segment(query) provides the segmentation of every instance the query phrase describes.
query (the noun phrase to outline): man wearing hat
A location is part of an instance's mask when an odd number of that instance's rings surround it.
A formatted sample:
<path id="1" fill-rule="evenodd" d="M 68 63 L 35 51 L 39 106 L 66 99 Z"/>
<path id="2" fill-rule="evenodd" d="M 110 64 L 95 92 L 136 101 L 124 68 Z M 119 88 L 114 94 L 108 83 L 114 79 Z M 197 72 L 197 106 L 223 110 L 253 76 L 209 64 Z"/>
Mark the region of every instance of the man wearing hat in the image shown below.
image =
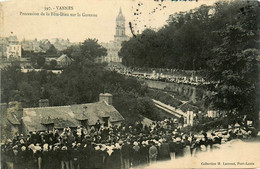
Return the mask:
<path id="1" fill-rule="evenodd" d="M 61 160 L 62 160 L 60 155 L 60 151 L 61 151 L 59 146 L 57 145 L 59 144 L 55 144 L 55 146 L 54 144 L 51 152 L 49 152 L 50 157 L 48 158 L 52 160 L 50 160 L 51 162 L 50 164 L 51 168 L 52 169 L 61 168 Z"/>
<path id="2" fill-rule="evenodd" d="M 98 131 L 99 131 L 99 130 L 101 126 L 100 120 L 97 120 L 97 121 L 95 125 L 95 130 Z"/>
<path id="3" fill-rule="evenodd" d="M 178 158 L 183 156 L 183 150 L 184 146 L 181 141 L 181 138 L 179 137 L 176 138 L 176 142 L 175 147 L 176 145 L 175 151 L 176 149 L 175 154 L 175 158 Z"/>
<path id="4" fill-rule="evenodd" d="M 170 160 L 170 150 L 169 145 L 164 138 L 163 140 L 162 138 L 162 142 L 159 148 L 159 152 L 160 160 Z"/>
<path id="5" fill-rule="evenodd" d="M 175 150 L 176 146 L 176 142 L 174 137 L 172 137 L 169 142 L 170 156 L 172 160 L 175 159 L 175 155 L 176 149 Z"/>

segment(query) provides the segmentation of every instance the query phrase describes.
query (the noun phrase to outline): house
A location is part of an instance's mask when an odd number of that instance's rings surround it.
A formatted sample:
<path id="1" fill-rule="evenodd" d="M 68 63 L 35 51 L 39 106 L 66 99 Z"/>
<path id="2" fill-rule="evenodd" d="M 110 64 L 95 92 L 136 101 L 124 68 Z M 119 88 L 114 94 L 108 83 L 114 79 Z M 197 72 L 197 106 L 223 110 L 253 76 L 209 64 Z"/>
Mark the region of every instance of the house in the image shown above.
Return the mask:
<path id="1" fill-rule="evenodd" d="M 68 127 L 72 128 L 76 128 L 78 126 L 83 126 L 87 128 L 94 125 L 98 120 L 105 126 L 111 126 L 116 125 L 120 126 L 124 119 L 120 113 L 116 110 L 112 104 L 112 95 L 108 93 L 101 93 L 99 96 L 99 101 L 94 103 L 79 104 L 63 106 L 49 106 L 49 100 L 45 99 L 39 101 L 39 107 L 31 108 L 22 108 L 20 102 L 14 102 L 10 103 L 10 108 L 5 103 L 3 108 L 1 105 L 1 110 L 4 111 L 5 117 L 2 121 L 1 125 L 4 130 L 8 127 L 10 128 L 10 131 L 6 132 L 4 136 L 2 134 L 2 137 L 12 138 L 16 132 L 26 134 L 30 132 L 37 131 L 52 130 L 53 128 L 61 130 Z"/>
<path id="2" fill-rule="evenodd" d="M 57 63 L 57 66 L 60 67 L 65 67 L 71 64 L 72 60 L 71 58 L 64 54 L 62 55 L 58 58 L 56 59 Z"/>
<path id="3" fill-rule="evenodd" d="M 6 58 L 11 60 L 13 59 L 20 60 L 22 57 L 22 48 L 20 42 L 18 40 L 17 36 L 12 34 L 9 37 L 3 38 L 0 39 L 2 41 L 0 42 L 1 48 L 1 55 L 0 55 L 2 58 Z"/>
<path id="4" fill-rule="evenodd" d="M 20 59 L 22 55 L 21 50 L 21 45 L 17 44 L 19 45 L 15 44 L 9 44 L 11 45 L 7 46 L 7 50 L 6 51 L 7 55 L 7 59 L 16 58 L 16 59 Z"/>
<path id="5" fill-rule="evenodd" d="M 53 57 L 46 58 L 46 63 L 49 64 L 50 64 L 51 61 L 54 60 L 57 62 L 57 67 L 63 68 L 61 67 L 66 67 L 71 64 L 71 63 L 73 60 L 65 54 L 62 54 L 61 56 L 57 58 Z"/>

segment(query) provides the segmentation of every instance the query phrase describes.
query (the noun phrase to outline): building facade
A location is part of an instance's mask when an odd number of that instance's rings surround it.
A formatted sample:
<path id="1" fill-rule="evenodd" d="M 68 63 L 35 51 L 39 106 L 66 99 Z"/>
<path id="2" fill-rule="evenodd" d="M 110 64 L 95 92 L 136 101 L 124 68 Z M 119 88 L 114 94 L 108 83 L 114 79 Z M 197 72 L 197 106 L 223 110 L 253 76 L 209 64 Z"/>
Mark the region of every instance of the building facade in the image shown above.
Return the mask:
<path id="1" fill-rule="evenodd" d="M 20 60 L 22 56 L 22 49 L 21 45 L 18 40 L 17 36 L 16 36 L 12 34 L 10 36 L 5 38 L 1 38 L 1 45 L 0 43 L 1 49 L 1 58 L 14 59 Z"/>
<path id="2" fill-rule="evenodd" d="M 17 44 L 11 44 L 7 46 L 7 59 L 13 58 L 18 59 L 20 59 L 22 55 L 21 52 L 21 45 Z"/>
<path id="3" fill-rule="evenodd" d="M 21 102 L 10 102 L 9 104 L 3 103 L 0 104 L 1 116 L 1 135 L 3 140 L 13 138 L 17 133 L 22 134 L 27 134 L 31 132 L 38 131 L 43 131 L 57 129 L 61 131 L 65 128 L 69 127 L 72 129 L 78 128 L 76 127 L 81 126 L 89 128 L 97 123 L 98 119 L 102 125 L 107 126 L 113 126 L 115 125 L 120 126 L 124 119 L 122 115 L 118 112 L 112 104 L 112 95 L 108 93 L 101 93 L 98 102 L 91 103 L 70 105 L 62 106 L 49 106 L 49 100 L 45 99 L 39 100 L 39 107 L 29 108 L 23 108 Z"/>
<path id="4" fill-rule="evenodd" d="M 50 64 L 51 61 L 54 60 L 57 62 L 57 67 L 61 68 L 69 66 L 72 62 L 73 60 L 65 54 L 62 54 L 60 57 L 56 58 L 52 57 L 54 58 L 46 58 L 46 63 L 49 64 Z"/>
<path id="5" fill-rule="evenodd" d="M 120 9 L 119 13 L 116 19 L 116 32 L 114 36 L 114 40 L 109 42 L 110 43 L 101 43 L 102 46 L 107 49 L 107 55 L 105 56 L 103 56 L 97 59 L 97 62 L 108 62 L 106 63 L 113 62 L 117 62 L 121 63 L 123 59 L 118 56 L 118 52 L 120 51 L 122 42 L 125 41 L 126 41 L 130 38 L 125 34 L 125 18 L 123 15 L 121 8 Z"/>

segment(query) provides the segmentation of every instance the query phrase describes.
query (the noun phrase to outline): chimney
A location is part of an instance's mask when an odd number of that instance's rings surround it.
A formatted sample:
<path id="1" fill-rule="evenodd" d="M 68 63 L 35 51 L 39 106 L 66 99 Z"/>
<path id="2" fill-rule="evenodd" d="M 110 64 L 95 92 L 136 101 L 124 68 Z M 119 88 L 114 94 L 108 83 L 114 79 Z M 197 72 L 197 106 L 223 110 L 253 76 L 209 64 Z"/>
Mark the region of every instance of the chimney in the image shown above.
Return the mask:
<path id="1" fill-rule="evenodd" d="M 107 104 L 112 105 L 112 94 L 108 93 L 100 93 L 99 97 L 99 101 L 105 101 Z"/>
<path id="2" fill-rule="evenodd" d="M 40 99 L 39 102 L 39 107 L 49 107 L 49 100 L 47 99 Z"/>

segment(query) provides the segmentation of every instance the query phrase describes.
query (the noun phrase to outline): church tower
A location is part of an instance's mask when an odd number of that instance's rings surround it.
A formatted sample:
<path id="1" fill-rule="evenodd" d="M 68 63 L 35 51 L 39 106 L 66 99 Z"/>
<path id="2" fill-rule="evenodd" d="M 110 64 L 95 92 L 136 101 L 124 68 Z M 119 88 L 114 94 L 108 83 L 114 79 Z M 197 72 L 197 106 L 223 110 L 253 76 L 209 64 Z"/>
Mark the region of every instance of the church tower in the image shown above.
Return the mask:
<path id="1" fill-rule="evenodd" d="M 114 36 L 114 41 L 119 42 L 121 42 L 127 40 L 127 36 L 125 34 L 125 18 L 122 13 L 122 10 L 121 7 L 118 15 L 116 19 L 116 34 Z"/>
<path id="2" fill-rule="evenodd" d="M 109 43 L 102 43 L 102 46 L 107 49 L 107 54 L 106 56 L 102 56 L 102 58 L 97 60 L 97 62 L 105 62 L 109 63 L 112 62 L 117 63 L 121 63 L 123 59 L 118 56 L 118 52 L 120 51 L 122 42 L 125 41 L 129 40 L 129 38 L 125 33 L 125 18 L 122 13 L 122 11 L 121 7 L 118 15 L 116 18 L 116 32 L 114 36 L 114 41 L 110 41 Z"/>

